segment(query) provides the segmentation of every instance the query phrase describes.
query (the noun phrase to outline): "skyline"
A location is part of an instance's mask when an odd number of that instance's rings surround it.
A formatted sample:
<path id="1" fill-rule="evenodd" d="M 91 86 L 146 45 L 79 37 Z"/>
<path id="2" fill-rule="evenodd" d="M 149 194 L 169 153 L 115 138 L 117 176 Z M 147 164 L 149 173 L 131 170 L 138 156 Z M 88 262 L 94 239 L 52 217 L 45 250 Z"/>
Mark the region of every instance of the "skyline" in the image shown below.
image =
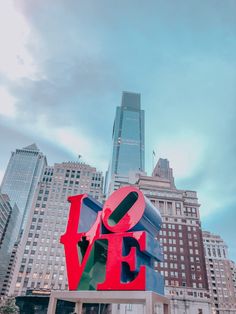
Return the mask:
<path id="1" fill-rule="evenodd" d="M 116 107 L 120 106 L 122 90 L 141 93 L 141 105 L 145 113 L 145 168 L 150 176 L 152 168 L 152 150 L 156 152 L 156 162 L 159 157 L 168 159 L 173 170 L 177 188 L 197 190 L 200 204 L 203 228 L 222 236 L 229 246 L 230 257 L 236 261 L 235 230 L 234 226 L 236 202 L 236 179 L 232 177 L 236 167 L 235 163 L 236 147 L 234 137 L 235 132 L 236 96 L 235 90 L 236 76 L 236 22 L 234 16 L 236 3 L 232 1 L 223 4 L 219 1 L 200 1 L 196 3 L 151 1 L 144 3 L 131 1 L 127 4 L 124 0 L 109 7 L 106 1 L 92 2 L 59 1 L 57 6 L 44 2 L 9 1 L 0 4 L 0 37 L 1 43 L 0 60 L 0 128 L 1 148 L 0 165 L 1 179 L 10 157 L 10 152 L 36 142 L 42 152 L 47 155 L 49 164 L 69 160 L 76 160 L 80 153 L 83 161 L 105 172 L 111 157 L 112 143 L 112 129 Z M 8 36 L 4 33 L 7 28 Z"/>

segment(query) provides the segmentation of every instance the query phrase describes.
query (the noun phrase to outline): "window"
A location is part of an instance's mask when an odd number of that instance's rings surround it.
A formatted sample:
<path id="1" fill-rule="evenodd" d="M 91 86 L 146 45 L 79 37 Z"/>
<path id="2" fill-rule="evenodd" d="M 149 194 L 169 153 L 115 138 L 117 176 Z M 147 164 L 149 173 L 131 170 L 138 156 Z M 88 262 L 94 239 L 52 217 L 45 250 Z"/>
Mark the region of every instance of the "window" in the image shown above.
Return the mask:
<path id="1" fill-rule="evenodd" d="M 168 215 L 172 215 L 173 214 L 172 207 L 172 202 L 167 202 L 167 205 Z"/>
<path id="2" fill-rule="evenodd" d="M 126 307 L 126 311 L 132 311 L 132 304 L 127 304 Z"/>

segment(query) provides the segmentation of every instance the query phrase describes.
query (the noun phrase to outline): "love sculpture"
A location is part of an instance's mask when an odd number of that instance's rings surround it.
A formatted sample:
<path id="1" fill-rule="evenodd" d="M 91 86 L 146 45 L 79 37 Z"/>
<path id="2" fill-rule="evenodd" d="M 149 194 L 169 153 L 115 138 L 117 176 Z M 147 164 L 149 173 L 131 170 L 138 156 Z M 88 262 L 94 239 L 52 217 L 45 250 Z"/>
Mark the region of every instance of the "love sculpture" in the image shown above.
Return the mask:
<path id="1" fill-rule="evenodd" d="M 66 232 L 61 237 L 61 243 L 64 244 L 69 290 L 147 290 L 156 292 L 160 294 L 164 294 L 164 285 L 163 276 L 153 268 L 156 262 L 163 261 L 162 251 L 159 242 L 155 239 L 161 227 L 162 220 L 159 212 L 148 199 L 146 199 L 140 190 L 134 187 L 129 186 L 121 188 L 113 193 L 107 200 L 103 206 L 99 203 L 85 194 L 78 195 L 67 198 L 71 204 Z"/>

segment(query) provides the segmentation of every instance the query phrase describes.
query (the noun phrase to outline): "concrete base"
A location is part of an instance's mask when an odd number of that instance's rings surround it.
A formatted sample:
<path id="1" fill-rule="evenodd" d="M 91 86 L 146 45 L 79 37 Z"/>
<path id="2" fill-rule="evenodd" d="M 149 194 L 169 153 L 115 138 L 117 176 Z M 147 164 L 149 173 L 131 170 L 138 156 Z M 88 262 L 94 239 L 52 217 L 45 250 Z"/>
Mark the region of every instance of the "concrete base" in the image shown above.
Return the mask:
<path id="1" fill-rule="evenodd" d="M 114 304 L 145 304 L 145 314 L 155 314 L 155 305 L 157 304 L 162 305 L 163 311 L 161 311 L 165 314 L 170 314 L 170 307 L 168 298 L 158 294 L 151 291 L 52 291 L 51 294 L 47 314 L 55 314 L 56 311 L 57 299 L 73 302 L 76 304 L 75 309 L 75 314 L 82 314 L 82 309 L 83 303 L 87 303 Z"/>

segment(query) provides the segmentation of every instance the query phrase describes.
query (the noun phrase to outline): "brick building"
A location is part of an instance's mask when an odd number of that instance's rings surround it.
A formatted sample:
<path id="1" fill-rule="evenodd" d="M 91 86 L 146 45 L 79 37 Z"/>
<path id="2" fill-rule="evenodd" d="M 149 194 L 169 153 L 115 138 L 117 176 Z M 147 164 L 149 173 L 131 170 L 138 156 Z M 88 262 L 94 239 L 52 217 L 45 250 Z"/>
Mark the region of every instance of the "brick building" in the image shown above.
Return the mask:
<path id="1" fill-rule="evenodd" d="M 199 210 L 199 205 L 196 191 L 182 190 L 176 189 L 172 170 L 167 159 L 159 159 L 152 176 L 140 175 L 135 184 L 154 205 L 160 210 L 163 220 L 162 229 L 157 237 L 162 244 L 164 256 L 164 262 L 156 264 L 156 268 L 164 275 L 165 281 L 165 289 L 166 295 L 171 299 L 171 313 L 200 314 L 204 314 L 211 313 L 211 307 L 208 289 L 208 285 L 204 253 L 201 224 Z M 142 311 L 141 306 L 135 306 L 129 305 L 129 311 L 132 313 L 137 313 Z M 125 313 L 127 305 L 120 305 L 119 309 L 113 309 L 115 313 Z"/>

